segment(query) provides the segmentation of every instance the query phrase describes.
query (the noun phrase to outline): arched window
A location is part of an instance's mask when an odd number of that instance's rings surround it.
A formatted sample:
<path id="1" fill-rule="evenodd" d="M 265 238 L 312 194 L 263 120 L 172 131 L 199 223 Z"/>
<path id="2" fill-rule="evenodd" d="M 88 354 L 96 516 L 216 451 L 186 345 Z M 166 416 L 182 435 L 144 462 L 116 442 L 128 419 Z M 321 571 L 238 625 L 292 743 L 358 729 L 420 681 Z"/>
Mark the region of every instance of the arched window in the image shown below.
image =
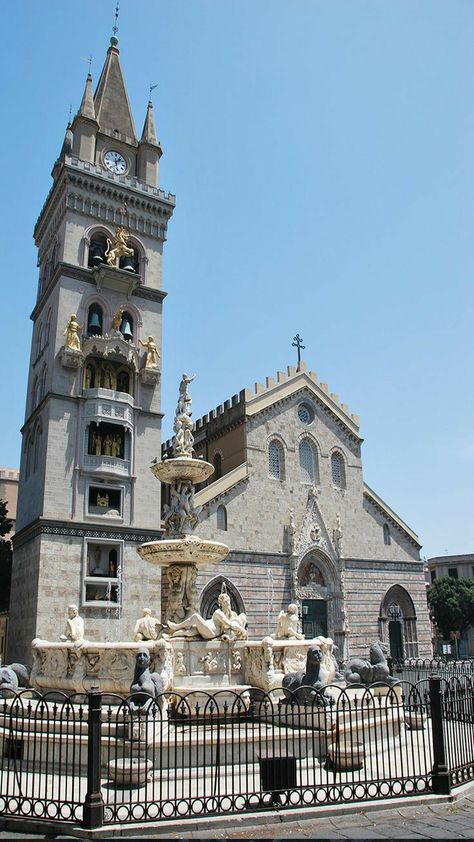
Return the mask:
<path id="1" fill-rule="evenodd" d="M 342 454 L 336 451 L 331 455 L 331 469 L 333 485 L 339 488 L 345 488 L 345 473 L 344 460 Z"/>
<path id="2" fill-rule="evenodd" d="M 52 313 L 51 308 L 48 313 L 45 329 L 43 340 L 43 347 L 47 345 L 49 343 L 51 326 L 51 319 Z"/>
<path id="3" fill-rule="evenodd" d="M 217 509 L 217 528 L 224 531 L 227 531 L 227 513 L 225 505 L 219 505 Z"/>
<path id="4" fill-rule="evenodd" d="M 43 324 L 41 323 L 38 327 L 37 337 L 36 350 L 36 359 L 40 355 L 43 348 Z"/>
<path id="5" fill-rule="evenodd" d="M 103 331 L 103 312 L 101 307 L 98 303 L 94 303 L 89 307 L 87 321 L 87 333 L 90 337 L 95 335 L 101 336 Z"/>
<path id="6" fill-rule="evenodd" d="M 299 445 L 299 460 L 301 472 L 301 478 L 303 482 L 313 483 L 317 481 L 317 459 L 314 447 L 308 439 L 303 439 Z"/>
<path id="7" fill-rule="evenodd" d="M 42 372 L 41 376 L 41 380 L 39 390 L 39 400 L 43 399 L 46 393 L 46 381 L 47 371 L 46 366 L 44 366 Z"/>
<path id="8" fill-rule="evenodd" d="M 213 477 L 213 481 L 219 479 L 222 475 L 222 457 L 220 453 L 215 453 L 213 458 L 214 472 Z"/>
<path id="9" fill-rule="evenodd" d="M 34 435 L 34 447 L 33 472 L 37 470 L 39 462 L 39 457 L 41 445 L 42 430 L 40 424 L 37 424 L 36 429 Z"/>
<path id="10" fill-rule="evenodd" d="M 128 372 L 124 370 L 120 370 L 117 374 L 117 386 L 116 391 L 124 393 L 130 394 L 130 376 Z"/>
<path id="11" fill-rule="evenodd" d="M 98 385 L 97 380 L 96 367 L 94 363 L 90 361 L 88 361 L 84 368 L 84 389 L 90 389 L 97 388 Z"/>
<path id="12" fill-rule="evenodd" d="M 105 253 L 107 248 L 107 239 L 105 234 L 97 232 L 92 234 L 89 248 L 88 263 L 88 268 L 96 268 L 106 261 Z"/>
<path id="13" fill-rule="evenodd" d="M 39 397 L 40 381 L 37 375 L 34 380 L 32 392 L 31 405 L 31 411 L 34 411 L 39 402 Z"/>
<path id="14" fill-rule="evenodd" d="M 274 478 L 280 480 L 284 479 L 284 458 L 282 445 L 277 441 L 275 440 L 270 442 L 268 451 L 269 467 L 269 475 Z"/>
<path id="15" fill-rule="evenodd" d="M 391 537 L 390 528 L 388 524 L 384 522 L 383 529 L 383 533 L 384 545 L 389 546 L 391 545 Z"/>

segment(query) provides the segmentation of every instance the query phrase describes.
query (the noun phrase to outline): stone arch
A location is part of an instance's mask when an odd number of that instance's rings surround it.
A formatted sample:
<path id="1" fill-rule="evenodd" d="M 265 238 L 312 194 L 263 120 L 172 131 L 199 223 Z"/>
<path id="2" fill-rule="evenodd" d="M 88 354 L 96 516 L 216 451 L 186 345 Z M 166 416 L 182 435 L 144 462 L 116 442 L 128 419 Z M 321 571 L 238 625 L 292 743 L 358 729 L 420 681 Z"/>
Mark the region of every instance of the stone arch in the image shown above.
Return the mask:
<path id="1" fill-rule="evenodd" d="M 313 546 L 306 550 L 299 563 L 296 571 L 295 594 L 302 618 L 303 631 L 308 639 L 320 635 L 331 637 L 339 648 L 340 655 L 344 657 L 345 649 L 345 638 L 343 600 L 339 575 L 335 563 L 323 549 Z"/>
<path id="2" fill-rule="evenodd" d="M 300 476 L 300 481 L 316 485 L 320 485 L 320 448 L 318 443 L 314 436 L 309 431 L 305 431 L 298 437 L 297 446 Z M 305 442 L 311 449 L 313 460 L 313 477 L 306 475 L 302 461 L 302 449 Z"/>
<path id="3" fill-rule="evenodd" d="M 381 602 L 380 609 L 379 623 L 380 639 L 389 645 L 391 655 L 398 660 L 405 658 L 414 658 L 418 657 L 417 627 L 416 623 L 417 619 L 414 603 L 408 591 L 402 585 L 396 584 L 388 589 Z"/>
<path id="4" fill-rule="evenodd" d="M 330 452 L 330 461 L 331 481 L 333 486 L 342 490 L 346 489 L 347 477 L 347 456 L 339 446 L 334 446 Z"/>
<path id="5" fill-rule="evenodd" d="M 244 603 L 238 588 L 226 577 L 222 575 L 218 575 L 209 581 L 202 591 L 200 598 L 200 614 L 205 618 L 210 618 L 218 606 L 217 600 L 224 583 L 231 600 L 231 604 L 232 608 L 237 614 L 246 613 Z"/>

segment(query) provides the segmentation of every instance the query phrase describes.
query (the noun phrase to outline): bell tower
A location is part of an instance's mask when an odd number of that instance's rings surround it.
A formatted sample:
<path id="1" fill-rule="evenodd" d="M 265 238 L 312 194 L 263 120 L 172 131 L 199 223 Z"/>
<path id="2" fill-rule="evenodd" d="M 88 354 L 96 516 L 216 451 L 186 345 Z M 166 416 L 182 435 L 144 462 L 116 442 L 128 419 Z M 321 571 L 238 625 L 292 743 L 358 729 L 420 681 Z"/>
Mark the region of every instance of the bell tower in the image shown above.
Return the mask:
<path id="1" fill-rule="evenodd" d="M 160 601 L 159 580 L 150 566 L 142 563 L 135 547 L 160 535 L 160 503 L 149 464 L 161 451 L 160 365 L 162 303 L 166 294 L 162 288 L 162 257 L 168 222 L 175 207 L 175 197 L 159 188 L 159 166 L 162 150 L 156 132 L 152 102 L 148 103 L 142 134 L 138 141 L 121 67 L 117 38 L 113 36 L 95 92 L 89 73 L 79 110 L 67 128 L 63 145 L 52 171 L 53 182 L 33 232 L 38 250 L 39 279 L 36 301 L 31 316 L 33 328 L 22 448 L 10 615 L 9 660 L 31 662 L 30 641 L 35 637 L 58 639 L 69 603 L 77 603 L 84 621 L 87 640 L 115 640 L 129 636 L 145 602 L 157 607 Z"/>

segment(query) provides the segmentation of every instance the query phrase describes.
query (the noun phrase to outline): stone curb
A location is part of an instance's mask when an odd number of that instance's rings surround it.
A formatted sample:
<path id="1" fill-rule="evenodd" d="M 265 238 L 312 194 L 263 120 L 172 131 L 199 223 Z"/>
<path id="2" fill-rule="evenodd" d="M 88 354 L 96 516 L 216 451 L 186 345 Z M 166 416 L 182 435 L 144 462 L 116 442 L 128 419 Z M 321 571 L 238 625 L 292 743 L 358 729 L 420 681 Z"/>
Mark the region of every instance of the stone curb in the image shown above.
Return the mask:
<path id="1" fill-rule="evenodd" d="M 107 825 L 95 830 L 86 830 L 80 826 L 63 823 L 36 822 L 14 817 L 6 819 L 0 824 L 0 830 L 10 830 L 16 833 L 36 833 L 46 836 L 64 836 L 93 839 L 126 838 L 130 837 L 177 838 L 177 832 L 185 838 L 191 833 L 208 830 L 248 830 L 257 826 L 265 821 L 265 826 L 300 822 L 306 824 L 317 819 L 328 819 L 359 814 L 383 812 L 405 808 L 452 804 L 469 796 L 474 797 L 474 781 L 461 785 L 449 795 L 422 795 L 410 797 L 355 802 L 297 809 L 258 811 L 241 814 L 207 816 L 200 819 L 185 819 L 180 823 L 175 819 L 167 821 L 120 825 Z M 433 811 L 433 820 L 436 824 L 436 817 Z"/>

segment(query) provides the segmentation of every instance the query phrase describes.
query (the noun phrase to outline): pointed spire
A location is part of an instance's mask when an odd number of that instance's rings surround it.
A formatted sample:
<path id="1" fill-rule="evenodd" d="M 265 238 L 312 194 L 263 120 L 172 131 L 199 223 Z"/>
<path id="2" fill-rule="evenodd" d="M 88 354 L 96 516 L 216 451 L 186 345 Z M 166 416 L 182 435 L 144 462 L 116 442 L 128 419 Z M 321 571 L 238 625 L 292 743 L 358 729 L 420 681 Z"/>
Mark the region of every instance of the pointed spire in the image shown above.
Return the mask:
<path id="1" fill-rule="evenodd" d="M 95 120 L 96 118 L 92 93 L 92 75 L 89 73 L 86 80 L 86 84 L 80 108 L 78 113 L 80 116 Z"/>
<path id="2" fill-rule="evenodd" d="M 157 141 L 154 117 L 152 100 L 151 99 L 148 103 L 146 116 L 144 124 L 141 138 L 140 143 L 147 143 L 155 145 L 158 145 Z"/>
<path id="3" fill-rule="evenodd" d="M 73 142 L 73 134 L 71 128 L 71 123 L 69 120 L 66 130 L 64 139 L 61 150 L 58 157 L 54 163 L 51 175 L 55 179 L 60 170 L 66 156 L 71 154 L 72 150 Z"/>
<path id="4" fill-rule="evenodd" d="M 136 133 L 122 72 L 116 38 L 112 37 L 104 65 L 94 97 L 95 114 L 101 131 L 122 135 L 136 142 Z"/>
<path id="5" fill-rule="evenodd" d="M 68 122 L 63 143 L 59 158 L 63 159 L 65 155 L 69 155 L 71 153 L 72 149 L 73 140 L 73 136 L 71 128 L 71 124 L 72 123 Z"/>

